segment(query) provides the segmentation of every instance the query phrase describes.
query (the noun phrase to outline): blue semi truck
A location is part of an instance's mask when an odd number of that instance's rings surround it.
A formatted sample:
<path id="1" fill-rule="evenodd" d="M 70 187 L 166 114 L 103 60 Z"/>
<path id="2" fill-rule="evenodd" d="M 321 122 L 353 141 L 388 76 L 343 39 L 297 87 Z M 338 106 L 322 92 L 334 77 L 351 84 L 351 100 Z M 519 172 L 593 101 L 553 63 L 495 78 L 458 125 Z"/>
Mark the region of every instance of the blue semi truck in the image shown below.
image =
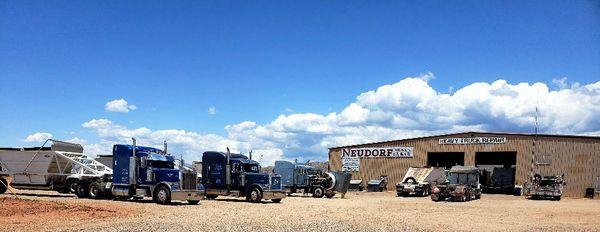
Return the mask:
<path id="1" fill-rule="evenodd" d="M 138 146 L 133 138 L 133 145 L 128 145 L 118 144 L 113 146 L 113 182 L 106 185 L 109 193 L 117 199 L 124 199 L 150 197 L 157 203 L 162 204 L 168 204 L 173 200 L 186 201 L 191 204 L 198 204 L 203 196 L 203 191 L 197 181 L 197 173 L 185 168 L 182 159 L 180 165 L 177 165 L 175 158 L 167 153 L 167 149 L 166 142 L 164 150 L 150 147 Z M 97 194 L 103 194 L 102 190 L 99 185 L 97 189 L 89 188 L 90 195 Z M 99 192 L 94 193 L 95 189 Z"/>
<path id="2" fill-rule="evenodd" d="M 201 181 L 205 191 L 205 195 L 207 199 L 214 199 L 220 196 L 226 196 L 245 197 L 247 201 L 254 202 L 260 202 L 263 198 L 278 203 L 286 196 L 282 188 L 281 176 L 273 174 L 261 173 L 260 164 L 245 155 L 230 153 L 228 148 L 226 152 L 220 152 L 212 151 L 204 152 L 202 158 L 202 176 Z"/>

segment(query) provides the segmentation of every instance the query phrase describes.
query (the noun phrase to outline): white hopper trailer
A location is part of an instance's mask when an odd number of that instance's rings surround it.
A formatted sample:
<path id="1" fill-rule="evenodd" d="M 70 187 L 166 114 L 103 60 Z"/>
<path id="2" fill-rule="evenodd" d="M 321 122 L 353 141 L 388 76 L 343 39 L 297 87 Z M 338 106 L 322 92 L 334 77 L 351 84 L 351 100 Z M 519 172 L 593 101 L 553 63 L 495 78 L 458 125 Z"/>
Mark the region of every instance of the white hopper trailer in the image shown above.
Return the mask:
<path id="1" fill-rule="evenodd" d="M 83 153 L 83 148 L 80 144 L 68 143 L 50 139 L 45 141 L 41 147 L 21 148 L 0 148 L 0 193 L 6 192 L 9 184 L 12 188 L 19 189 L 53 190 L 63 193 L 68 193 L 73 192 L 79 197 L 99 198 L 103 192 L 111 192 L 103 189 L 110 189 L 112 181 L 112 169 L 105 165 L 90 158 Z M 49 141 L 52 145 L 49 147 L 45 146 Z"/>
<path id="2" fill-rule="evenodd" d="M 436 185 L 445 181 L 446 179 L 446 172 L 444 168 L 434 167 L 412 167 L 407 170 L 402 182 L 396 184 L 396 188 L 397 196 L 411 196 L 409 195 L 426 196 L 431 194 L 431 188 Z"/>

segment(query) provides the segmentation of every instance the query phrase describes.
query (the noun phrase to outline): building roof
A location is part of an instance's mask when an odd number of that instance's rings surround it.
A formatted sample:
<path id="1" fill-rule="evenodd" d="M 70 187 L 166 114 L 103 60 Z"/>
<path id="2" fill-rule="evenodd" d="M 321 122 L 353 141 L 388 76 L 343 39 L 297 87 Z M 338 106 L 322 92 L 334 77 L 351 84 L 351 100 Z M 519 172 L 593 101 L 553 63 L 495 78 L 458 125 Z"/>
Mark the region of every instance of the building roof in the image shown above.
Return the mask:
<path id="1" fill-rule="evenodd" d="M 566 138 L 593 139 L 600 141 L 600 136 L 571 135 L 549 134 L 540 134 L 522 133 L 500 132 L 481 132 L 471 131 L 469 132 L 453 133 L 437 135 L 417 137 L 404 139 L 383 141 L 377 142 L 358 144 L 349 145 L 332 147 L 328 149 L 335 149 L 351 147 L 369 145 L 377 145 L 394 142 L 402 142 L 416 140 L 429 139 L 442 137 L 463 136 L 485 135 L 510 136 L 516 136 L 543 137 Z"/>

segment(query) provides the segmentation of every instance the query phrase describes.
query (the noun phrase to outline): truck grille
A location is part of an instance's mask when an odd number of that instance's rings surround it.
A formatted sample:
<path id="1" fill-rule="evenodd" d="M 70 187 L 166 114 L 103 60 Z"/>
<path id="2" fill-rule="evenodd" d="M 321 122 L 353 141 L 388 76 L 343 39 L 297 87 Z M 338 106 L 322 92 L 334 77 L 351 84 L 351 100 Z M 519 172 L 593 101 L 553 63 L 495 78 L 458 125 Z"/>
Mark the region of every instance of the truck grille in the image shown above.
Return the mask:
<path id="1" fill-rule="evenodd" d="M 182 173 L 182 186 L 181 186 L 183 190 L 195 190 L 197 187 L 197 174 L 195 173 Z"/>

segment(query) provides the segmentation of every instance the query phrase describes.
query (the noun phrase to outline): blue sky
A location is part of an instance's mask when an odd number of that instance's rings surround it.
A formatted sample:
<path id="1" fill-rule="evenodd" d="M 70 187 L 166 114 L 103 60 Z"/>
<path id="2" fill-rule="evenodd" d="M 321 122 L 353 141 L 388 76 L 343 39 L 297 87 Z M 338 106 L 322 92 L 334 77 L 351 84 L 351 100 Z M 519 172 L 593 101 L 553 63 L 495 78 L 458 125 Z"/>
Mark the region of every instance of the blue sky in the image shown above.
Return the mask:
<path id="1" fill-rule="evenodd" d="M 97 127 L 81 126 L 92 119 L 104 119 L 126 129 L 148 128 L 152 131 L 174 129 L 206 135 L 219 136 L 233 143 L 241 141 L 230 138 L 239 136 L 223 128 L 249 120 L 260 127 L 272 124 L 280 115 L 339 114 L 357 99 L 360 94 L 413 77 L 435 76 L 426 80 L 427 85 L 439 93 L 451 93 L 477 82 L 492 83 L 500 79 L 515 87 L 520 82 L 546 84 L 551 91 L 560 89 L 557 80 L 563 79 L 569 89 L 600 81 L 600 4 L 596 1 L 464 1 L 456 2 L 440 1 L 414 2 L 315 1 L 309 2 L 259 1 L 2 1 L 0 8 L 0 146 L 39 145 L 24 138 L 38 132 L 50 133 L 57 139 L 81 138 L 90 146 L 101 142 L 124 141 L 119 135 L 102 134 Z M 293 133 L 300 146 L 332 145 L 324 141 L 331 134 L 312 131 L 305 128 L 287 128 L 285 133 Z M 246 137 L 239 149 L 263 145 L 282 150 L 286 158 L 289 153 L 311 153 L 307 157 L 322 155 L 319 150 L 290 150 L 272 138 L 261 137 L 268 142 L 254 143 Z M 589 119 L 589 124 L 558 128 L 548 121 L 547 133 L 595 133 L 597 120 Z M 106 111 L 105 104 L 115 99 L 123 99 L 137 108 L 127 113 Z M 523 130 L 527 124 L 488 125 L 480 123 L 462 125 L 477 129 Z M 591 100 L 582 103 L 581 109 L 594 117 L 599 103 L 593 90 L 587 94 Z M 382 122 L 368 120 L 357 126 L 395 127 Z M 393 112 L 399 115 L 415 113 L 404 108 L 393 108 Z M 491 116 L 513 121 L 511 113 L 495 114 Z M 422 134 L 439 132 L 428 127 L 417 128 Z M 182 143 L 179 152 L 188 154 L 191 145 Z M 215 114 L 208 114 L 209 107 L 215 107 Z M 405 137 L 413 134 L 395 135 L 390 137 Z M 456 128 L 441 131 L 461 130 Z"/>

